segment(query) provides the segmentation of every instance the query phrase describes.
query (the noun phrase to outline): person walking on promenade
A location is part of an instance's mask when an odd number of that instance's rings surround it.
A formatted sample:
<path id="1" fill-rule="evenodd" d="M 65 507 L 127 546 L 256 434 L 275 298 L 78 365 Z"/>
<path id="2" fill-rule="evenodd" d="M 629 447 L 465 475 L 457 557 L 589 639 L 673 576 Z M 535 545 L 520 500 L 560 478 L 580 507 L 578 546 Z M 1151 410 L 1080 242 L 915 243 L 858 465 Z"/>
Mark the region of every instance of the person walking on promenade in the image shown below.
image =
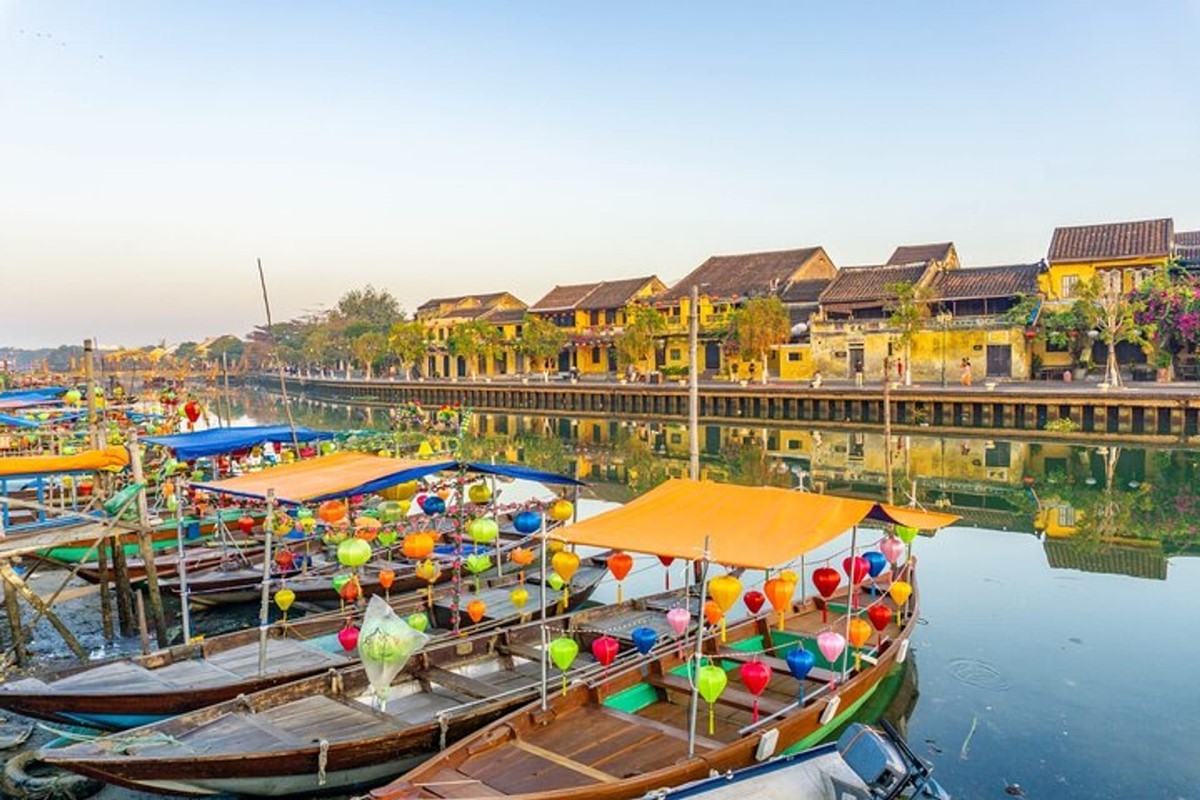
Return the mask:
<path id="1" fill-rule="evenodd" d="M 964 357 L 961 362 L 961 384 L 965 386 L 970 386 L 972 382 L 971 366 L 969 358 Z"/>

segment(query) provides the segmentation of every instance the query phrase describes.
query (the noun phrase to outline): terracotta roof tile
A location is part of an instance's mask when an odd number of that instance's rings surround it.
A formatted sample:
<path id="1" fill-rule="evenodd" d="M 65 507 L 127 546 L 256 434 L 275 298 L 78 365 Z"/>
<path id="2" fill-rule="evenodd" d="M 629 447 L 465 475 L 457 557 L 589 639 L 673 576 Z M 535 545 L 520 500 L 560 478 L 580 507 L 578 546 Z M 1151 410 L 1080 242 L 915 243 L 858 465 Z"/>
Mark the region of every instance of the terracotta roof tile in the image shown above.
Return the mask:
<path id="1" fill-rule="evenodd" d="M 1048 257 L 1051 262 L 1105 260 L 1144 257 L 1149 258 L 1164 257 L 1170 254 L 1174 220 L 1167 218 L 1150 220 L 1056 228 L 1053 234 Z"/>
<path id="2" fill-rule="evenodd" d="M 936 299 L 957 300 L 1014 297 L 1018 295 L 1035 295 L 1039 290 L 1037 278 L 1043 267 L 1040 263 L 966 268 L 946 270 L 934 277 L 930 284 L 933 295 Z"/>
<path id="3" fill-rule="evenodd" d="M 1174 236 L 1174 250 L 1176 257 L 1189 266 L 1194 266 L 1200 264 L 1200 230 L 1196 231 L 1176 232 Z"/>
<path id="4" fill-rule="evenodd" d="M 825 305 L 880 303 L 888 300 L 892 297 L 884 290 L 887 285 L 895 283 L 916 283 L 922 279 L 929 268 L 925 263 L 913 266 L 872 266 L 843 268 L 824 291 L 820 294 L 820 304 Z"/>
<path id="5" fill-rule="evenodd" d="M 625 307 L 648 283 L 658 281 L 654 275 L 613 281 L 603 281 L 580 303 L 579 307 L 584 310 L 600 310 Z"/>
<path id="6" fill-rule="evenodd" d="M 576 308 L 578 304 L 600 285 L 597 281 L 592 283 L 554 286 L 547 294 L 532 305 L 531 309 L 537 311 L 556 311 Z"/>
<path id="7" fill-rule="evenodd" d="M 901 246 L 897 247 L 885 265 L 889 266 L 923 264 L 932 261 L 944 261 L 948 259 L 953 248 L 953 242 Z"/>
<path id="8" fill-rule="evenodd" d="M 675 285 L 657 297 L 658 301 L 674 301 L 690 295 L 692 285 L 697 285 L 705 296 L 727 299 L 764 295 L 779 291 L 792 275 L 819 251 L 819 246 L 792 250 L 721 256 L 712 256 Z"/>
<path id="9" fill-rule="evenodd" d="M 519 322 L 522 322 L 528 310 L 524 308 L 516 309 L 496 309 L 487 314 L 485 318 L 486 322 L 491 322 L 499 324 Z"/>
<path id="10" fill-rule="evenodd" d="M 786 304 L 815 303 L 824 289 L 831 283 L 833 279 L 824 278 L 820 279 L 800 280 L 788 284 L 780 295 L 780 299 Z"/>

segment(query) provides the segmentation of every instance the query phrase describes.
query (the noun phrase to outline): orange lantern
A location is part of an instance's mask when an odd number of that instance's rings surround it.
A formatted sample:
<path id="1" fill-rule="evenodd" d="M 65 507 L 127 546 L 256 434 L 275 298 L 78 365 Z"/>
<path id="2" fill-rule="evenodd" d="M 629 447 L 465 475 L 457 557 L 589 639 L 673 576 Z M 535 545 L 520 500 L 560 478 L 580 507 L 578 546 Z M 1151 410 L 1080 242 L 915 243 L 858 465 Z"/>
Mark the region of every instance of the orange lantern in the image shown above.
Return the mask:
<path id="1" fill-rule="evenodd" d="M 486 612 L 487 608 L 486 604 L 482 600 L 476 599 L 470 602 L 467 606 L 467 614 L 473 623 L 477 623 L 482 619 Z"/>
<path id="2" fill-rule="evenodd" d="M 355 522 L 356 527 L 355 536 L 369 542 L 375 540 L 378 535 L 382 525 L 381 521 L 376 518 L 370 517 L 359 517 Z"/>
<path id="3" fill-rule="evenodd" d="M 531 549 L 518 547 L 512 550 L 509 557 L 512 562 L 518 566 L 519 570 L 519 582 L 524 583 L 524 568 L 528 566 L 533 562 L 535 555 Z"/>
<path id="4" fill-rule="evenodd" d="M 780 578 L 772 578 L 764 583 L 763 592 L 779 616 L 779 630 L 784 630 L 786 612 L 790 605 L 796 587 L 796 583 Z"/>
<path id="5" fill-rule="evenodd" d="M 726 624 L 724 615 L 729 611 L 740 596 L 742 591 L 742 584 L 737 578 L 729 574 L 725 574 L 709 580 L 708 589 L 710 595 L 721 610 L 721 640 L 726 641 Z"/>
<path id="6" fill-rule="evenodd" d="M 859 617 L 854 617 L 849 624 L 848 637 L 850 645 L 855 648 L 855 670 L 861 669 L 861 652 L 860 648 L 869 640 L 872 632 L 872 625 L 865 620 Z"/>
<path id="7" fill-rule="evenodd" d="M 706 622 L 710 625 L 716 625 L 720 623 L 723 617 L 720 607 L 715 601 L 710 599 L 705 602 L 703 610 Z"/>
<path id="8" fill-rule="evenodd" d="M 431 555 L 434 549 L 434 540 L 427 532 L 419 532 L 406 535 L 402 544 L 402 552 L 406 557 L 416 559 L 424 559 Z"/>
<path id="9" fill-rule="evenodd" d="M 385 597 L 389 596 L 391 586 L 393 585 L 395 578 L 395 573 L 391 570 L 381 570 L 379 574 L 379 580 L 380 584 L 385 591 Z"/>
<path id="10" fill-rule="evenodd" d="M 318 507 L 317 513 L 319 518 L 328 524 L 333 524 L 341 521 L 345 519 L 348 513 L 348 509 L 345 503 L 339 500 L 329 500 L 321 503 Z"/>
<path id="11" fill-rule="evenodd" d="M 621 582 L 627 577 L 631 570 L 633 565 L 633 558 L 628 553 L 622 552 L 617 552 L 610 555 L 607 561 L 607 565 L 608 569 L 618 583 L 617 590 L 617 603 L 623 602 L 622 591 L 622 586 Z"/>

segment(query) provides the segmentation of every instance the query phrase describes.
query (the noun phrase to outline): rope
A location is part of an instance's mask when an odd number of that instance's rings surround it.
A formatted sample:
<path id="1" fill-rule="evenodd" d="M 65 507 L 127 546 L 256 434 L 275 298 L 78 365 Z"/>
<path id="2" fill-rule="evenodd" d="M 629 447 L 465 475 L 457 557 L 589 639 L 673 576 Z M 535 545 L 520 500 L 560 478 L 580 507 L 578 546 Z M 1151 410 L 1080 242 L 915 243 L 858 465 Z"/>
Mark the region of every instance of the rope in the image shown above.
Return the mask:
<path id="1" fill-rule="evenodd" d="M 328 759 L 329 745 L 329 741 L 322 738 L 319 743 L 318 772 L 318 782 L 319 786 L 324 786 L 327 780 L 326 773 Z"/>
<path id="2" fill-rule="evenodd" d="M 449 723 L 447 715 L 443 712 L 439 712 L 437 717 L 439 728 L 439 751 L 445 750 L 447 746 L 448 733 L 449 729 Z"/>
<path id="3" fill-rule="evenodd" d="M 338 695 L 342 694 L 344 687 L 342 675 L 335 668 L 330 668 L 328 672 L 330 679 L 331 692 Z"/>

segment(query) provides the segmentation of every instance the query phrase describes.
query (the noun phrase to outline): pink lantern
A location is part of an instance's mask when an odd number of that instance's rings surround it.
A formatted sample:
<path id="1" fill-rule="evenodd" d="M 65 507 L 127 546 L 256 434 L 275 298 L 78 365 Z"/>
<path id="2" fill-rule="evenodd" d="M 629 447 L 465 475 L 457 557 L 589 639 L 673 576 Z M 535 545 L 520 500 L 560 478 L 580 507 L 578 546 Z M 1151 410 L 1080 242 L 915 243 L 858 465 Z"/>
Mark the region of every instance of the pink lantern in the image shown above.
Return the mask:
<path id="1" fill-rule="evenodd" d="M 352 626 L 348 626 L 343 628 L 338 632 L 337 637 L 342 648 L 347 652 L 354 650 L 358 643 L 360 633 L 359 628 Z"/>
<path id="2" fill-rule="evenodd" d="M 666 616 L 669 624 L 677 637 L 682 637 L 686 631 L 690 622 L 690 615 L 689 611 L 683 608 L 674 608 L 667 612 Z M 682 652 L 682 639 L 680 639 L 679 649 L 681 658 L 683 657 Z"/>
<path id="3" fill-rule="evenodd" d="M 889 536 L 880 541 L 879 549 L 891 564 L 897 564 L 904 553 L 905 547 L 899 539 Z"/>
<path id="4" fill-rule="evenodd" d="M 832 631 L 823 631 L 816 637 L 819 650 L 832 667 L 843 652 L 845 648 L 846 642 L 845 638 L 840 634 Z"/>

